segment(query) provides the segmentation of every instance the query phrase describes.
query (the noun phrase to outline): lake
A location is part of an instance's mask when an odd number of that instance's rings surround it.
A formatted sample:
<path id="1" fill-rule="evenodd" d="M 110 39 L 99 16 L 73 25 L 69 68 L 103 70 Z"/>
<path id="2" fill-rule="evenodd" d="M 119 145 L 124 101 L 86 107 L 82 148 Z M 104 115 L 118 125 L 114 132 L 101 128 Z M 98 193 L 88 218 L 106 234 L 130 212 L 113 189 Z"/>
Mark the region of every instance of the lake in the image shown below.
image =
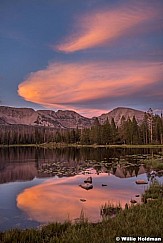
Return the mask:
<path id="1" fill-rule="evenodd" d="M 131 199 L 135 199 L 137 202 L 141 202 L 141 197 L 136 197 L 136 195 L 140 195 L 151 182 L 150 173 L 153 169 L 151 165 L 144 163 L 144 161 L 153 158 L 157 158 L 161 160 L 163 153 L 162 149 L 130 149 L 108 148 L 64 148 L 48 149 L 29 147 L 13 147 L 9 148 L 0 148 L 0 232 L 14 227 L 23 228 L 37 227 L 42 224 L 55 221 L 62 222 L 66 220 L 72 220 L 73 223 L 78 220 L 82 211 L 89 221 L 94 222 L 101 220 L 100 207 L 106 203 L 121 204 L 123 208 L 127 202 L 129 204 Z M 86 190 L 79 186 L 90 176 L 92 177 L 93 189 Z M 148 185 L 138 185 L 134 182 L 139 179 L 148 181 Z M 163 177 L 161 173 L 155 178 L 159 181 L 163 182 Z"/>

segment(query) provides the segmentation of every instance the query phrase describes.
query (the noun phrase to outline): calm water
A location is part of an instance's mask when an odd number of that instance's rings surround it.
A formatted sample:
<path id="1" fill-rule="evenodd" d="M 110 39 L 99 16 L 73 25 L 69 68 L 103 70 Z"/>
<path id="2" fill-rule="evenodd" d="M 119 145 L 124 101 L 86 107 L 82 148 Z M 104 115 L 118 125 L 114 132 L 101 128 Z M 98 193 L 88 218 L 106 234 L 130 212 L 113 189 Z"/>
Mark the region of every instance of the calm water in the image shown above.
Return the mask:
<path id="1" fill-rule="evenodd" d="M 68 219 L 74 221 L 80 217 L 81 210 L 83 210 L 85 215 L 90 221 L 95 222 L 101 219 L 100 214 L 100 207 L 109 201 L 116 204 L 120 202 L 123 206 L 133 198 L 140 202 L 140 198 L 135 198 L 135 194 L 141 194 L 147 186 L 145 185 L 136 185 L 134 180 L 142 179 L 150 181 L 149 173 L 152 168 L 148 167 L 143 164 L 143 159 L 158 155 L 162 151 L 158 149 L 151 150 L 147 149 L 108 149 L 102 148 L 98 149 L 90 148 L 66 148 L 50 150 L 48 149 L 24 148 L 0 148 L 0 231 L 16 227 L 24 228 L 31 227 L 35 227 L 48 222 L 57 221 L 62 222 Z M 93 177 L 93 189 L 87 191 L 78 186 L 89 176 Z M 156 178 L 163 183 L 163 177 L 161 176 Z M 103 183 L 107 186 L 102 186 Z M 84 199 L 87 201 L 80 201 Z"/>

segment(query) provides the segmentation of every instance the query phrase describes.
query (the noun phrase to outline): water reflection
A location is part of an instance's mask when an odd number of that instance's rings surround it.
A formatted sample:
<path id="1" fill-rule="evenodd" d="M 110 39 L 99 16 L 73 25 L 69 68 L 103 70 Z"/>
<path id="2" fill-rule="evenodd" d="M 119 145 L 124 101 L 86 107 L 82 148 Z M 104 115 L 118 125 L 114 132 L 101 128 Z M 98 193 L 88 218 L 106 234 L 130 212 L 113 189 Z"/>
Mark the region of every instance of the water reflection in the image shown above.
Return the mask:
<path id="1" fill-rule="evenodd" d="M 16 181 L 31 180 L 35 177 L 43 178 L 44 177 L 50 177 L 55 175 L 62 176 L 71 176 L 76 173 L 80 172 L 80 166 L 82 170 L 84 166 L 88 167 L 88 162 L 92 161 L 97 172 L 109 172 L 112 170 L 113 174 L 119 176 L 119 168 L 117 171 L 117 164 L 113 163 L 115 157 L 118 161 L 122 158 L 127 155 L 138 154 L 144 154 L 155 153 L 159 153 L 160 149 L 151 150 L 151 149 L 112 149 L 100 148 L 96 149 L 92 148 L 58 148 L 53 150 L 40 148 L 26 147 L 14 147 L 12 148 L 0 148 L 0 183 L 12 182 Z M 121 177 L 133 176 L 141 173 L 139 166 L 126 166 L 122 168 Z M 64 174 L 62 171 L 59 175 L 59 171 L 51 171 L 54 173 L 49 173 L 49 171 L 42 170 L 49 163 L 54 163 L 54 162 L 59 164 L 60 169 L 64 166 L 67 173 L 68 168 L 72 168 L 69 174 L 68 173 Z M 104 160 L 106 158 L 106 162 L 102 170 L 101 165 L 96 163 Z M 129 163 L 131 158 L 128 158 Z"/>
<path id="2" fill-rule="evenodd" d="M 136 194 L 141 194 L 145 188 L 144 185 L 136 185 L 134 180 L 139 179 L 150 180 L 150 176 L 151 167 L 147 167 L 143 161 L 150 154 L 159 158 L 159 153 L 162 149 L 112 149 L 100 148 L 96 149 L 92 148 L 58 148 L 53 150 L 40 148 L 26 147 L 17 147 L 13 148 L 0 148 L 0 230 L 18 226 L 23 228 L 38 225 L 38 222 L 46 222 L 55 220 L 60 221 L 67 219 L 73 219 L 78 218 L 82 209 L 91 222 L 100 219 L 100 206 L 108 201 L 115 202 L 121 202 L 122 206 L 127 202 L 134 198 Z M 88 177 L 90 173 L 93 178 L 93 189 L 87 191 L 78 186 Z M 163 182 L 163 178 L 161 172 L 157 174 Z M 106 184 L 106 187 L 102 187 L 102 184 Z M 84 203 L 79 199 L 85 199 Z"/>
<path id="3" fill-rule="evenodd" d="M 12 182 L 17 181 L 32 180 L 36 175 L 37 177 L 37 170 L 35 164 L 36 163 L 11 163 L 7 165 L 6 165 L 5 169 L 1 170 L 0 173 L 0 183 Z"/>
<path id="4" fill-rule="evenodd" d="M 123 180 L 119 179 L 112 175 L 108 176 L 108 174 L 104 173 L 99 176 L 93 173 L 93 184 L 94 186 L 92 190 L 87 191 L 78 186 L 81 185 L 86 177 L 83 175 L 78 175 L 74 177 L 69 178 L 55 179 L 49 180 L 42 184 L 25 190 L 17 196 L 17 206 L 21 209 L 26 212 L 29 217 L 33 220 L 41 222 L 59 221 L 60 222 L 64 221 L 67 219 L 73 220 L 79 217 L 81 210 L 84 210 L 85 216 L 91 221 L 96 221 L 100 219 L 100 209 L 101 205 L 109 201 L 110 202 L 116 203 L 120 202 L 123 208 L 126 202 L 130 202 L 131 198 L 134 198 L 136 194 L 140 194 L 144 190 L 145 186 L 137 186 L 135 183 L 135 179 L 134 177 Z M 102 183 L 106 184 L 106 187 L 102 187 Z M 80 199 L 85 199 L 85 202 L 81 202 Z M 147 176 L 143 175 L 139 178 L 144 178 Z M 137 199 L 139 202 L 140 198 Z"/>

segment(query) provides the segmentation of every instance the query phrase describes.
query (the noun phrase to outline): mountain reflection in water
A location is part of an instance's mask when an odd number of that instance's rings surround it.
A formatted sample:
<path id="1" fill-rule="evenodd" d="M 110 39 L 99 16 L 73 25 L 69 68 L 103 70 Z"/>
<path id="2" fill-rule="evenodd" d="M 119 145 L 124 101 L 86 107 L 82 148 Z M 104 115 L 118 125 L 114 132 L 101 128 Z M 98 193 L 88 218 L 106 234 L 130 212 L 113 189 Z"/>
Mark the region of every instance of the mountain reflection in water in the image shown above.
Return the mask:
<path id="1" fill-rule="evenodd" d="M 86 166 L 88 160 L 93 161 L 94 164 L 96 161 L 100 161 L 106 158 L 112 163 L 112 160 L 109 160 L 111 158 L 115 158 L 119 159 L 127 154 L 139 154 L 137 153 L 145 154 L 149 154 L 153 152 L 149 149 L 114 149 L 96 148 L 98 149 L 90 148 L 57 148 L 53 150 L 49 149 L 38 148 L 28 147 L 15 147 L 11 148 L 0 148 L 0 183 L 31 180 L 36 177 L 41 178 L 54 176 L 56 174 L 45 173 L 45 170 L 42 174 L 40 171 L 44 164 L 51 162 L 58 162 L 60 166 L 64 164 L 64 167 L 69 168 L 76 168 L 80 165 L 82 166 Z M 139 167 L 131 167 L 129 168 L 121 168 L 121 177 L 132 176 L 142 173 Z M 113 174 L 117 175 L 115 165 L 106 169 L 102 172 L 110 172 L 111 168 L 113 170 Z M 157 153 L 160 150 L 158 149 L 154 151 Z"/>
<path id="2" fill-rule="evenodd" d="M 147 167 L 143 160 L 154 156 L 162 160 L 161 154 L 163 154 L 162 149 L 130 149 L 108 148 L 64 148 L 48 149 L 29 147 L 17 147 L 5 148 L 0 148 L 0 230 L 10 229 L 16 227 L 23 228 L 36 227 L 41 223 L 53 221 L 63 221 L 69 219 L 76 220 L 80 215 L 82 209 L 86 217 L 91 221 L 96 221 L 100 219 L 100 207 L 107 202 L 116 203 L 120 202 L 123 206 L 132 199 L 141 200 L 134 196 L 143 192 L 147 185 L 136 185 L 135 180 L 139 179 L 151 181 L 149 175 L 152 169 L 149 164 Z M 93 189 L 87 191 L 78 186 L 89 176 L 93 177 Z M 156 178 L 163 183 L 163 177 L 160 173 Z"/>

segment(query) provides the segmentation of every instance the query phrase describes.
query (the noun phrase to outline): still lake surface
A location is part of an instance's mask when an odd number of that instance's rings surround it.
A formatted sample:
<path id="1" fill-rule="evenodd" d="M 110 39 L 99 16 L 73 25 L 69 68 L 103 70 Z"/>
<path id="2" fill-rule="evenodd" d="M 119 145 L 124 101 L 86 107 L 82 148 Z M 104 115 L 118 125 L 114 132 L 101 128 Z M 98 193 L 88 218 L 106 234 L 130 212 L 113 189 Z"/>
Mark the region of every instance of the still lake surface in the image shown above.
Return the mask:
<path id="1" fill-rule="evenodd" d="M 135 199 L 140 203 L 141 197 L 134 197 L 138 194 L 140 195 L 150 183 L 150 171 L 153 169 L 142 162 L 146 159 L 163 154 L 162 149 L 143 149 L 93 148 L 66 148 L 48 149 L 28 147 L 14 147 L 12 148 L 0 148 L 0 231 L 2 231 L 16 227 L 21 228 L 25 228 L 36 227 L 42 224 L 55 221 L 62 222 L 69 219 L 73 221 L 77 220 L 80 216 L 81 210 L 89 221 L 95 222 L 101 220 L 100 211 L 100 207 L 108 202 L 116 204 L 120 203 L 124 207 L 125 203 L 130 203 L 130 199 Z M 93 189 L 89 190 L 85 190 L 79 186 L 90 176 L 93 178 Z M 148 180 L 148 185 L 138 185 L 134 182 L 139 179 Z M 163 182 L 163 176 L 158 176 L 157 180 Z"/>

